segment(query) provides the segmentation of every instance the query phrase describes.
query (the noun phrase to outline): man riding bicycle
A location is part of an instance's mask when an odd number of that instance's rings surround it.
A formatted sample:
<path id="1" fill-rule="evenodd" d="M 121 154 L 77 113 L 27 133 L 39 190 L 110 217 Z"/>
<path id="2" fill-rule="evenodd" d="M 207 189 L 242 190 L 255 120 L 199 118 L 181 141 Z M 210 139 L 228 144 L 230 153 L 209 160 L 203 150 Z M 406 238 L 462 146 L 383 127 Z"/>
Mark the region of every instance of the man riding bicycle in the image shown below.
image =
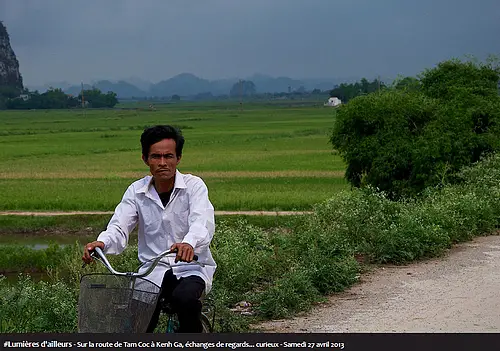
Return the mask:
<path id="1" fill-rule="evenodd" d="M 92 260 L 89 252 L 99 247 L 107 254 L 120 254 L 127 246 L 130 232 L 138 225 L 138 257 L 141 262 L 146 262 L 164 251 L 178 249 L 175 258 L 168 258 L 171 264 L 179 262 L 192 262 L 195 253 L 204 266 L 181 263 L 170 269 L 160 262 L 148 278 L 162 288 L 160 299 L 164 298 L 168 300 L 179 318 L 180 328 L 179 332 L 202 332 L 200 317 L 202 306 L 200 299 L 204 291 L 208 293 L 211 288 L 216 265 L 209 248 L 215 229 L 214 209 L 208 197 L 208 190 L 202 179 L 193 175 L 180 173 L 177 168 L 182 156 L 184 138 L 179 130 L 171 126 L 158 125 L 147 129 L 141 134 L 142 159 L 150 169 L 151 175 L 136 181 L 129 186 L 117 207 L 105 231 L 101 232 L 96 241 L 87 244 L 84 248 L 83 261 L 89 264 Z M 159 303 L 146 332 L 153 332 L 158 322 L 161 307 Z M 146 270 L 149 266 L 147 262 L 142 268 Z"/>

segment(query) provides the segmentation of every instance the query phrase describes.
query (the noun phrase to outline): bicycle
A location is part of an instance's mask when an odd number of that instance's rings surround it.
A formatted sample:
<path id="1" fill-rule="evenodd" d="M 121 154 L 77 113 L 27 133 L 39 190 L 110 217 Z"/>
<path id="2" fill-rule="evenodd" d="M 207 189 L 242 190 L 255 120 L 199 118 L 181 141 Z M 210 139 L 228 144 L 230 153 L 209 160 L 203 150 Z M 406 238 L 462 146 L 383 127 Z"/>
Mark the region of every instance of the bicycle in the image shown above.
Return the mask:
<path id="1" fill-rule="evenodd" d="M 83 275 L 80 281 L 80 292 L 78 304 L 78 333 L 145 333 L 157 305 L 161 290 L 159 286 L 146 278 L 159 262 L 174 267 L 161 259 L 168 255 L 174 254 L 178 251 L 165 251 L 149 261 L 143 263 L 138 267 L 138 271 L 148 262 L 152 262 L 149 268 L 142 273 L 130 272 L 119 272 L 114 269 L 100 248 L 96 247 L 91 256 L 105 266 L 110 273 L 95 273 Z M 209 298 L 202 296 L 201 300 L 203 304 L 201 319 L 204 334 L 213 332 L 215 317 L 215 311 Z M 160 303 L 162 313 L 168 316 L 166 333 L 177 333 L 179 324 L 175 313 L 170 305 L 162 299 Z M 197 262 L 196 254 L 193 263 L 203 266 L 203 263 Z M 211 323 L 209 317 L 213 313 L 212 321 Z"/>

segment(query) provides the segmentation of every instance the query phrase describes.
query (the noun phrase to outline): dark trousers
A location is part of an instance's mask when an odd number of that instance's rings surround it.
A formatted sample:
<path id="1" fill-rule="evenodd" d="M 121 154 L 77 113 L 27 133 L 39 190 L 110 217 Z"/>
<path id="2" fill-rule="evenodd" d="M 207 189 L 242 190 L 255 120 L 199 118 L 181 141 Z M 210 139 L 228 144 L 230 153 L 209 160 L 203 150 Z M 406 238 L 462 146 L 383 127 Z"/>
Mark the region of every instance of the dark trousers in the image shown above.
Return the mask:
<path id="1" fill-rule="evenodd" d="M 202 305 L 200 298 L 205 288 L 205 283 L 203 279 L 197 276 L 189 276 L 178 279 L 169 269 L 165 274 L 162 283 L 161 292 L 157 306 L 147 330 L 148 333 L 152 333 L 157 326 L 161 310 L 160 301 L 163 298 L 170 302 L 174 312 L 177 313 L 180 325 L 179 332 L 184 333 L 198 333 L 202 332 L 202 325 L 200 320 Z"/>

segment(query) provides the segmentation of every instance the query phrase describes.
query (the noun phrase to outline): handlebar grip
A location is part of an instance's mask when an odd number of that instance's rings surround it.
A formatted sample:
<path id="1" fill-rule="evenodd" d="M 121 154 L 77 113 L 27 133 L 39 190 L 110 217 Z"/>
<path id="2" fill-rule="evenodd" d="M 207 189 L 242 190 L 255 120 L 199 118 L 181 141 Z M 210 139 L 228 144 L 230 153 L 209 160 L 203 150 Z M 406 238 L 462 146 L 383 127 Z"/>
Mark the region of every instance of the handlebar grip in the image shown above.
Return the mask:
<path id="1" fill-rule="evenodd" d="M 104 255 L 102 251 L 99 247 L 95 247 L 94 249 L 89 251 L 90 257 L 94 259 L 102 259 L 103 254 Z M 82 266 L 83 269 L 84 267 L 88 264 L 84 262 Z M 99 252 L 96 251 L 96 249 L 99 249 Z"/>
<path id="2" fill-rule="evenodd" d="M 194 254 L 193 259 L 194 261 L 198 261 L 198 257 L 199 259 L 198 255 Z M 175 249 L 170 252 L 172 253 L 177 253 L 178 251 L 179 250 Z"/>
<path id="3" fill-rule="evenodd" d="M 94 253 L 94 257 L 97 256 L 99 258 L 104 259 L 105 257 L 104 253 L 100 247 L 96 246 L 93 251 Z"/>

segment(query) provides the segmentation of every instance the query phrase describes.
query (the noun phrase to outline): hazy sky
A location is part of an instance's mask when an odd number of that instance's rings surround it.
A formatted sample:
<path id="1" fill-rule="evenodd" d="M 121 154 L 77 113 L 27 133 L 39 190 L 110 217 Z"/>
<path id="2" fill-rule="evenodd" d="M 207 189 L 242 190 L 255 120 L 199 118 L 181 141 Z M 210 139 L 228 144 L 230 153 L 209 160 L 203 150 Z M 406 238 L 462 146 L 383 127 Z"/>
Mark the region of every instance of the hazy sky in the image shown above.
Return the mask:
<path id="1" fill-rule="evenodd" d="M 315 77 L 394 77 L 398 75 L 413 75 L 446 59 L 472 54 L 481 59 L 490 54 L 500 54 L 500 0 L 217 0 L 0 0 L 0 19 L 6 25 L 26 86 L 61 81 L 78 82 L 99 79 L 119 79 L 135 76 L 155 82 L 186 72 L 210 79 L 248 76 L 257 73 L 296 78 Z"/>

